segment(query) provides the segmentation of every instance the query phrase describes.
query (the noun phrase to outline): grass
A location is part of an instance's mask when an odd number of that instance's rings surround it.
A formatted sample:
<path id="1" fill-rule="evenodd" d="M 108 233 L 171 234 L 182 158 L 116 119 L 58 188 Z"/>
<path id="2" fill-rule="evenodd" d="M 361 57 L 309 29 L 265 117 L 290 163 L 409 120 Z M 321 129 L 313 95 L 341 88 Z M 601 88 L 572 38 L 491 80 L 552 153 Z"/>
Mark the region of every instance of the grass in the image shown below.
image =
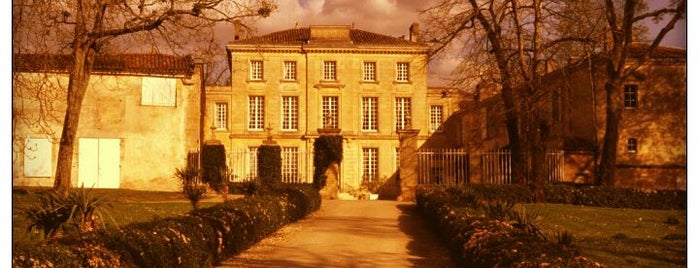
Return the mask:
<path id="1" fill-rule="evenodd" d="M 525 204 L 524 209 L 537 211 L 541 214 L 536 224 L 552 239 L 556 232 L 570 231 L 573 235 L 573 247 L 577 248 L 581 253 L 603 264 L 607 267 L 687 267 L 687 246 L 686 235 L 687 225 L 686 210 L 643 210 L 585 207 L 569 205 L 547 204 Z"/>
<path id="2" fill-rule="evenodd" d="M 190 202 L 179 192 L 164 192 L 140 191 L 121 189 L 92 189 L 93 193 L 99 195 L 106 195 L 110 201 L 110 205 L 107 209 L 109 215 L 105 216 L 104 223 L 109 226 L 117 225 L 122 226 L 132 223 L 148 221 L 157 218 L 162 218 L 182 215 L 192 210 Z M 38 232 L 28 233 L 26 232 L 28 224 L 25 219 L 17 214 L 18 208 L 36 201 L 38 192 L 48 190 L 45 188 L 16 188 L 12 195 L 13 207 L 12 225 L 13 229 L 13 243 L 31 243 L 39 240 L 39 236 Z M 207 193 L 206 198 L 199 202 L 199 208 L 212 206 L 220 202 L 222 198 L 214 193 Z M 229 198 L 235 198 L 235 196 L 229 196 Z"/>

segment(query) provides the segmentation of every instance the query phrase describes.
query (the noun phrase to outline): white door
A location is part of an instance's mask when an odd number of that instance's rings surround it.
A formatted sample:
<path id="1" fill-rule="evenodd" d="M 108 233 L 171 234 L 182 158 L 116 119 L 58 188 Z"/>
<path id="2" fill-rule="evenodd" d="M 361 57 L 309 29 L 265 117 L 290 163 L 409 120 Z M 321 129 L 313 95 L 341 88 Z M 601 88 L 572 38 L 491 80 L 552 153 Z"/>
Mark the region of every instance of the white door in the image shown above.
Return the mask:
<path id="1" fill-rule="evenodd" d="M 120 139 L 107 139 L 81 138 L 79 141 L 79 162 L 78 187 L 83 185 L 87 188 L 119 188 L 120 180 Z"/>

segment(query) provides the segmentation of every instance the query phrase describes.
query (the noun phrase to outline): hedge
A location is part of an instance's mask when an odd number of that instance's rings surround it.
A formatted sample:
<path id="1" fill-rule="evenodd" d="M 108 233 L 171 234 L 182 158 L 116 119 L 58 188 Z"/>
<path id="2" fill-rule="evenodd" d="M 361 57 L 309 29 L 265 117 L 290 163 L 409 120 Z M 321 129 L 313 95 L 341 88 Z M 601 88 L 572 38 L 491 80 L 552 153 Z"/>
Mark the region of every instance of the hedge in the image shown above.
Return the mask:
<path id="1" fill-rule="evenodd" d="M 222 189 L 225 174 L 221 173 L 227 169 L 226 164 L 226 156 L 225 147 L 220 144 L 213 145 L 202 145 L 201 156 L 202 180 L 211 186 L 211 188 L 218 192 Z"/>
<path id="2" fill-rule="evenodd" d="M 426 218 L 447 242 L 453 253 L 462 266 L 467 267 L 593 267 L 601 265 L 580 255 L 574 250 L 566 246 L 552 242 L 525 228 L 520 228 L 510 220 L 488 217 L 473 207 L 460 204 L 453 204 L 455 192 L 449 193 L 445 187 L 420 185 L 417 190 L 416 195 L 417 207 Z"/>
<path id="3" fill-rule="evenodd" d="M 579 185 L 560 183 L 546 184 L 544 188 L 546 202 L 551 203 L 601 207 L 640 209 L 686 209 L 687 201 L 687 191 L 671 190 L 663 190 L 647 192 L 636 189 L 604 186 Z M 464 186 L 447 188 L 446 191 L 473 191 L 476 197 L 485 200 L 499 200 L 504 202 L 521 203 L 528 203 L 533 202 L 533 190 L 523 185 L 470 184 L 469 184 Z"/>
<path id="4" fill-rule="evenodd" d="M 281 155 L 281 147 L 277 145 L 263 145 L 258 148 L 257 159 L 258 175 L 261 183 L 268 186 L 277 185 L 282 182 L 282 173 L 281 168 L 282 164 Z"/>
<path id="5" fill-rule="evenodd" d="M 210 267 L 244 250 L 284 225 L 297 220 L 320 208 L 320 197 L 311 184 L 279 187 L 274 195 L 262 195 L 225 202 L 212 207 L 195 210 L 186 215 L 132 224 L 116 229 L 106 229 L 82 234 L 74 234 L 33 246 L 19 245 L 13 251 L 13 267 L 39 267 L 43 264 L 47 267 Z"/>
<path id="6" fill-rule="evenodd" d="M 334 162 L 340 163 L 343 158 L 343 137 L 340 135 L 325 135 L 317 138 L 314 142 L 314 171 L 313 182 L 317 189 L 321 189 L 325 187 L 327 178 L 326 179 L 325 173 L 329 166 Z"/>

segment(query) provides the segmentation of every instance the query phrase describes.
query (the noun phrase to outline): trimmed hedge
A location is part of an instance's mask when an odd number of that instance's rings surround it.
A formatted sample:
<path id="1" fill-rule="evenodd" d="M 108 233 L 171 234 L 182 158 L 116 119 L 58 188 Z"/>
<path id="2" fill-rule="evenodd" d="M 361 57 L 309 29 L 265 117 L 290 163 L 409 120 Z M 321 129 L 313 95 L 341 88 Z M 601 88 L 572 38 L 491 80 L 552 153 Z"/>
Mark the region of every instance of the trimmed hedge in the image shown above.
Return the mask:
<path id="1" fill-rule="evenodd" d="M 686 191 L 670 190 L 663 190 L 651 192 L 646 192 L 631 188 L 622 188 L 606 186 L 576 185 L 572 184 L 556 183 L 558 184 L 546 184 L 544 188 L 546 202 L 551 203 L 601 207 L 640 209 L 686 209 L 687 201 Z M 469 184 L 458 188 L 452 187 L 445 190 L 455 192 L 472 191 L 478 199 L 489 200 L 496 200 L 514 203 L 529 203 L 534 202 L 533 198 L 534 194 L 532 189 L 522 185 Z"/>
<path id="2" fill-rule="evenodd" d="M 297 220 L 320 208 L 320 197 L 311 184 L 280 187 L 275 190 L 275 194 L 250 197 L 226 202 L 207 208 L 195 210 L 186 215 L 127 225 L 118 230 L 114 229 L 102 230 L 88 233 L 71 235 L 34 246 L 22 245 L 15 247 L 13 254 L 13 267 L 38 267 L 42 264 L 51 267 L 210 267 L 249 247 L 286 224 Z"/>
<path id="3" fill-rule="evenodd" d="M 325 135 L 317 138 L 314 142 L 314 170 L 313 183 L 317 189 L 323 189 L 326 185 L 326 179 L 325 173 L 329 166 L 334 162 L 340 163 L 343 158 L 343 137 L 340 135 Z"/>
<path id="4" fill-rule="evenodd" d="M 213 189 L 219 193 L 222 189 L 223 183 L 225 179 L 223 172 L 227 169 L 226 162 L 226 154 L 224 145 L 218 144 L 214 145 L 202 145 L 201 157 L 202 181 L 208 184 Z"/>
<path id="5" fill-rule="evenodd" d="M 282 180 L 282 173 L 281 168 L 282 164 L 281 157 L 281 147 L 277 145 L 263 145 L 258 148 L 257 160 L 258 174 L 261 184 L 269 186 L 277 185 L 281 184 Z"/>
<path id="6" fill-rule="evenodd" d="M 580 255 L 570 248 L 551 242 L 524 228 L 519 228 L 511 221 L 495 218 L 488 218 L 474 207 L 458 205 L 451 202 L 460 198 L 454 196 L 457 192 L 448 192 L 445 187 L 420 185 L 417 190 L 416 196 L 417 206 L 422 213 L 433 226 L 447 241 L 454 254 L 464 267 L 595 267 L 601 265 Z"/>

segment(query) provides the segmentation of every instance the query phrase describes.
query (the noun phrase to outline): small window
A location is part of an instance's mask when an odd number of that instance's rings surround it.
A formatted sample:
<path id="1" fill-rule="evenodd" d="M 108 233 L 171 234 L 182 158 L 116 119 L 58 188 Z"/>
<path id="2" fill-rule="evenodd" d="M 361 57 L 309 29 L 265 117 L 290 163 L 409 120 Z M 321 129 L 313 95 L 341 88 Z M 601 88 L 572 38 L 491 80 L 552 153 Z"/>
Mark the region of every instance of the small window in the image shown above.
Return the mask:
<path id="1" fill-rule="evenodd" d="M 624 88 L 624 107 L 627 108 L 638 108 L 638 89 L 637 85 L 625 85 Z"/>
<path id="2" fill-rule="evenodd" d="M 323 80 L 333 81 L 337 80 L 336 75 L 336 62 L 334 61 L 324 61 L 323 66 Z"/>
<path id="3" fill-rule="evenodd" d="M 376 81 L 376 62 L 364 62 L 363 65 L 363 81 L 374 82 Z"/>
<path id="4" fill-rule="evenodd" d="M 637 153 L 638 149 L 638 140 L 635 138 L 629 138 L 627 141 L 627 152 L 633 154 Z"/>
<path id="5" fill-rule="evenodd" d="M 263 80 L 263 62 L 261 61 L 251 61 L 250 64 L 250 80 L 259 81 Z"/>
<path id="6" fill-rule="evenodd" d="M 405 62 L 398 62 L 396 65 L 396 81 L 399 82 L 409 82 L 409 63 Z"/>
<path id="7" fill-rule="evenodd" d="M 215 106 L 215 125 L 217 130 L 226 130 L 227 128 L 227 107 L 228 107 L 227 103 L 216 103 Z"/>
<path id="8" fill-rule="evenodd" d="M 295 61 L 285 61 L 284 64 L 284 80 L 294 81 L 297 80 L 297 76 L 296 63 Z"/>
<path id="9" fill-rule="evenodd" d="M 443 106 L 433 105 L 430 108 L 430 132 L 442 132 L 443 112 Z"/>

